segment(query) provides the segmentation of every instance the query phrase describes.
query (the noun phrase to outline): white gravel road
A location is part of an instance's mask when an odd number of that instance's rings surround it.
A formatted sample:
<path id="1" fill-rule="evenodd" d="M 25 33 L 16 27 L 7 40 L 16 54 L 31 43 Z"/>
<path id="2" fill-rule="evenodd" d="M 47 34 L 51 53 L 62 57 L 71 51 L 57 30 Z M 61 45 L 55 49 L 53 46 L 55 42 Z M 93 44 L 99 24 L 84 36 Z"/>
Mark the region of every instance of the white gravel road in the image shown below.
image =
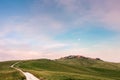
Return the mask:
<path id="1" fill-rule="evenodd" d="M 14 66 L 20 62 L 17 62 L 12 65 L 10 67 L 15 69 L 19 71 L 25 75 L 26 79 L 27 80 L 41 80 L 39 79 L 32 74 L 28 72 L 23 72 L 22 70 L 15 67 Z"/>

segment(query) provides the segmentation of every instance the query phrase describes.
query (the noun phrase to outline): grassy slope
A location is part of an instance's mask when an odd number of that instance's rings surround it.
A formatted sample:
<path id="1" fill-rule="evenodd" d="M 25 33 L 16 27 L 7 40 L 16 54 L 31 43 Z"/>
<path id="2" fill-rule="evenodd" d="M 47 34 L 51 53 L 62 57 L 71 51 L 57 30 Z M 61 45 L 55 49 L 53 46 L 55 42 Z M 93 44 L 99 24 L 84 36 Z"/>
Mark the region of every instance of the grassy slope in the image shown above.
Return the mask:
<path id="1" fill-rule="evenodd" d="M 10 64 L 11 66 L 14 62 L 15 64 L 15 61 L 7 61 L 5 62 L 0 62 L 0 80 L 24 80 L 24 76 L 19 72 L 14 69 L 10 68 Z"/>
<path id="2" fill-rule="evenodd" d="M 120 65 L 115 63 L 110 63 L 98 60 L 88 59 L 61 59 L 53 61 L 51 60 L 43 59 L 39 59 L 41 60 L 34 60 L 24 61 L 18 64 L 17 67 L 18 67 L 24 70 L 24 71 L 28 71 L 32 73 L 38 77 L 43 79 L 44 80 L 120 80 Z"/>
<path id="3" fill-rule="evenodd" d="M 119 78 L 120 74 L 120 64 L 115 63 L 105 62 L 100 60 L 88 59 L 80 58 L 82 59 L 62 59 L 58 60 L 59 62 L 70 65 L 75 68 L 80 70 L 84 69 L 85 73 L 87 70 L 87 73 L 85 74 L 92 75 L 102 77 L 109 78 L 109 80 L 111 79 L 116 80 L 120 80 L 120 76 Z"/>
<path id="4" fill-rule="evenodd" d="M 98 60 L 91 59 L 87 59 L 81 58 L 79 59 L 75 58 L 73 59 L 65 59 L 51 60 L 46 59 L 32 60 L 22 61 L 18 64 L 15 66 L 25 70 L 23 71 L 28 71 L 32 73 L 38 77 L 43 80 L 120 80 L 120 64 L 115 63 L 111 63 Z M 10 68 L 10 64 L 11 65 L 17 61 L 8 61 L 6 62 L 0 62 L 0 80 L 24 80 L 24 76 L 19 72 L 14 69 Z"/>

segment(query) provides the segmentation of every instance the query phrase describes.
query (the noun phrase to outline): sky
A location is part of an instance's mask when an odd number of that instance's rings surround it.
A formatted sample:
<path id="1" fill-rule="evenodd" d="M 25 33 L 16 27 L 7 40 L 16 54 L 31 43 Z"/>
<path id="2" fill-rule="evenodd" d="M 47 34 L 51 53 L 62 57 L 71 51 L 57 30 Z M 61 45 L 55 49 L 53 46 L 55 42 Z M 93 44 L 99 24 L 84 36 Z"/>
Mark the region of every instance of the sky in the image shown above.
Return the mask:
<path id="1" fill-rule="evenodd" d="M 45 58 L 54 59 L 70 55 L 80 55 L 95 58 L 100 58 L 103 60 L 113 62 L 120 62 L 120 8 L 120 0 L 0 0 L 0 61 L 13 60 L 34 59 Z"/>

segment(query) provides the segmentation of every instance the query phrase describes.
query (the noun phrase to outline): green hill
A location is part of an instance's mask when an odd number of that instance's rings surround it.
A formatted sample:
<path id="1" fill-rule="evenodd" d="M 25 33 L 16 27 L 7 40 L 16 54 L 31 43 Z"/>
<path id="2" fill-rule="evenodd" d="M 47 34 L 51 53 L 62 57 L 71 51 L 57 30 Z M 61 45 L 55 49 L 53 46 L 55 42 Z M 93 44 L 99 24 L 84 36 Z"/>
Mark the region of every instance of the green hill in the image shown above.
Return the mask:
<path id="1" fill-rule="evenodd" d="M 120 80 L 120 64 L 116 63 L 105 62 L 101 60 L 98 58 L 94 59 L 81 56 L 71 56 L 73 57 L 68 56 L 60 59 L 54 60 L 43 59 L 35 60 L 24 61 L 18 64 L 17 67 L 18 67 L 24 70 L 24 71 L 28 71 L 32 73 L 37 76 L 37 77 L 42 79 L 45 80 Z"/>
<path id="2" fill-rule="evenodd" d="M 42 80 L 120 80 L 120 64 L 118 63 L 116 63 L 106 62 L 98 58 L 94 59 L 81 56 L 68 56 L 66 57 L 54 60 L 44 59 L 30 60 L 20 61 L 20 63 L 18 64 L 16 64 L 16 66 L 24 71 L 26 71 L 30 72 Z M 25 77 L 22 74 L 15 70 L 10 68 L 9 66 L 17 61 L 12 61 L 10 62 L 1 62 L 0 65 L 4 65 L 4 68 L 0 67 L 1 71 L 0 72 L 0 80 L 21 80 Z M 11 79 L 4 79 L 4 78 L 6 74 L 8 75 L 7 77 Z M 3 72 L 5 73 L 2 73 Z"/>

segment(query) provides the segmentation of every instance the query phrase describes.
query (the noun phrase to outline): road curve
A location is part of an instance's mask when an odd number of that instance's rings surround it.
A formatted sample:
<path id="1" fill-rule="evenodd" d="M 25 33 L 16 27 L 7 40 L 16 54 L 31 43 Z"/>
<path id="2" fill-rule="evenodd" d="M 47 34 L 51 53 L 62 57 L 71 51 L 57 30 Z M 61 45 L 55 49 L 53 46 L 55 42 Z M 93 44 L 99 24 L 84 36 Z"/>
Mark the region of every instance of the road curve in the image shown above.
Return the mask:
<path id="1" fill-rule="evenodd" d="M 15 67 L 14 66 L 20 62 L 15 62 L 17 63 L 12 64 L 10 67 L 15 69 L 19 71 L 23 74 L 24 74 L 24 75 L 26 78 L 26 80 L 41 80 L 39 79 L 32 74 L 28 72 L 23 72 L 22 70 Z"/>

